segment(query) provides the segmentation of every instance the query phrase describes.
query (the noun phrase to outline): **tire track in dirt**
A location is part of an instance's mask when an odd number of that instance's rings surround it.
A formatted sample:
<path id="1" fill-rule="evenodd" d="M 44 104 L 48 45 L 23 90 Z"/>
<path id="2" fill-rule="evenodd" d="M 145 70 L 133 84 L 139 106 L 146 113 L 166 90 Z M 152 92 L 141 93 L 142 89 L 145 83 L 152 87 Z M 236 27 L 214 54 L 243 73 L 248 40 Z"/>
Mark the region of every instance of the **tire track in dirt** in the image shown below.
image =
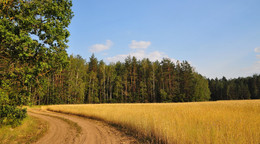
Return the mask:
<path id="1" fill-rule="evenodd" d="M 77 134 L 75 129 L 72 128 L 68 123 L 61 119 L 46 115 L 40 114 L 36 112 L 32 111 L 28 111 L 29 116 L 33 116 L 44 120 L 48 122 L 49 124 L 48 130 L 46 134 L 35 143 L 38 144 L 48 144 L 50 143 L 55 144 L 70 143 L 74 143 L 75 141 L 76 134 Z"/>
<path id="2" fill-rule="evenodd" d="M 102 122 L 78 116 L 59 113 L 42 110 L 29 110 L 33 112 L 29 113 L 30 114 L 37 114 L 37 116 L 35 117 L 41 116 L 38 118 L 42 118 L 50 123 L 50 128 L 46 135 L 41 139 L 39 140 L 45 139 L 49 140 L 58 138 L 63 139 L 58 142 L 63 143 L 88 144 L 117 144 L 124 143 L 122 144 L 134 143 L 138 143 L 138 141 L 132 137 L 128 136 L 125 134 L 119 131 L 115 128 L 110 126 L 109 125 Z M 53 122 L 54 117 L 58 117 L 77 123 L 77 125 L 81 127 L 81 132 L 77 137 L 77 133 L 75 129 L 71 130 L 73 128 L 67 129 L 70 127 L 69 126 L 65 124 L 61 124 L 57 125 L 57 122 Z M 60 128 L 62 132 L 61 134 L 56 132 L 57 137 L 52 135 L 54 134 L 48 134 L 50 133 L 54 133 L 53 130 L 56 131 L 60 131 Z M 55 128 L 51 129 L 51 127 L 61 127 L 59 128 Z M 52 118 L 45 118 L 49 116 L 45 116 L 48 115 Z M 51 126 L 55 124 L 56 126 Z M 50 142 L 53 143 L 53 141 Z"/>

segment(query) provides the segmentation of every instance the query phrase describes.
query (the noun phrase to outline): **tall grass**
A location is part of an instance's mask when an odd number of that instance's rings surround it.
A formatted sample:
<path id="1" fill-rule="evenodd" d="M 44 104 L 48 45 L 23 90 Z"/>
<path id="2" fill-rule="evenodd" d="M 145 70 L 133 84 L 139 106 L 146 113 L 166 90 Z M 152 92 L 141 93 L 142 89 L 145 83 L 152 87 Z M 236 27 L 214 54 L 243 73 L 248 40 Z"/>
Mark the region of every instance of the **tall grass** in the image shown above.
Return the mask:
<path id="1" fill-rule="evenodd" d="M 227 101 L 209 102 L 183 103 L 151 104 L 96 104 L 74 105 L 57 105 L 44 107 L 47 109 L 91 117 L 103 120 L 111 123 L 116 124 L 136 132 L 137 135 L 148 137 L 156 137 L 157 142 L 162 141 L 168 143 L 201 143 L 222 144 L 229 143 L 242 144 L 249 143 L 256 144 L 260 143 L 260 100 L 248 100 L 246 101 Z"/>

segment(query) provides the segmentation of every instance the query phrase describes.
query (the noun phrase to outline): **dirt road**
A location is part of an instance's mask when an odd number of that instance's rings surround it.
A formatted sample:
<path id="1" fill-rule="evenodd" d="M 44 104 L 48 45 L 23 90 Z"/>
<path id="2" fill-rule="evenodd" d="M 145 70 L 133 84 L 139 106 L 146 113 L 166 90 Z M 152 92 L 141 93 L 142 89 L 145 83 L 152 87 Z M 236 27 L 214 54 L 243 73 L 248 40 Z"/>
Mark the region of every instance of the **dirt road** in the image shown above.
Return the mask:
<path id="1" fill-rule="evenodd" d="M 123 144 L 132 143 L 138 143 L 134 138 L 129 136 L 106 124 L 105 123 L 77 116 L 58 113 L 47 111 L 29 109 L 28 112 L 29 115 L 40 118 L 47 121 L 49 124 L 49 129 L 45 135 L 38 140 L 37 144 L 50 144 L 48 143 L 57 144 L 68 144 L 72 143 L 79 144 L 116 144 L 125 143 Z"/>

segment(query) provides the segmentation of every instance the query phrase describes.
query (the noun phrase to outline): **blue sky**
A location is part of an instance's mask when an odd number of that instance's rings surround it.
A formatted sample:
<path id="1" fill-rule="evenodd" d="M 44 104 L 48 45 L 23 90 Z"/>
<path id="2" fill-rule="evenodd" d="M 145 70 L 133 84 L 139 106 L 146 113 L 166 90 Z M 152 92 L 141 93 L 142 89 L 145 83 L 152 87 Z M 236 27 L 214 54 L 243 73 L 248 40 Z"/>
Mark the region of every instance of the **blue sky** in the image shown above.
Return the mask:
<path id="1" fill-rule="evenodd" d="M 228 78 L 232 78 L 249 76 L 260 72 L 260 0 L 195 0 L 110 0 L 73 0 L 73 6 L 74 16 L 69 27 L 70 34 L 68 53 L 76 55 L 79 54 L 88 61 L 93 52 L 99 60 L 103 59 L 106 63 L 117 61 L 123 61 L 127 55 L 135 56 L 139 59 L 147 57 L 153 60 L 160 60 L 164 57 L 174 60 L 187 60 L 195 67 L 196 71 L 207 77 L 212 78 L 225 76 Z"/>

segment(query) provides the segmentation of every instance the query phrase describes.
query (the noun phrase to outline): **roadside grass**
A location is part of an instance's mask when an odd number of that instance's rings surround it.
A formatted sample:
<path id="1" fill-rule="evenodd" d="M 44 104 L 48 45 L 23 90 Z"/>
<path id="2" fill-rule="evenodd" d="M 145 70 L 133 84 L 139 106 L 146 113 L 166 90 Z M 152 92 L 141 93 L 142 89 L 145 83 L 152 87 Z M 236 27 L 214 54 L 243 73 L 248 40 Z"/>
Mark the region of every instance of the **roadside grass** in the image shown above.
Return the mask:
<path id="1" fill-rule="evenodd" d="M 149 140 L 153 143 L 168 143 L 175 144 L 198 143 L 211 144 L 228 143 L 243 144 L 247 143 L 252 144 L 256 144 L 260 143 L 260 100 L 241 100 L 237 101 L 228 101 L 206 102 L 178 103 L 167 103 L 145 104 L 93 104 L 71 105 L 61 105 L 45 106 L 41 108 L 45 109 L 60 112 L 78 115 L 105 121 L 111 124 L 116 125 L 133 133 L 137 137 Z"/>
<path id="2" fill-rule="evenodd" d="M 0 144 L 14 144 L 27 143 L 31 143 L 36 142 L 39 138 L 43 136 L 43 134 L 47 131 L 48 127 L 48 126 L 47 122 L 31 116 L 27 116 L 23 121 L 21 125 L 17 127 L 13 128 L 10 126 L 5 126 L 1 128 L 0 129 Z"/>

